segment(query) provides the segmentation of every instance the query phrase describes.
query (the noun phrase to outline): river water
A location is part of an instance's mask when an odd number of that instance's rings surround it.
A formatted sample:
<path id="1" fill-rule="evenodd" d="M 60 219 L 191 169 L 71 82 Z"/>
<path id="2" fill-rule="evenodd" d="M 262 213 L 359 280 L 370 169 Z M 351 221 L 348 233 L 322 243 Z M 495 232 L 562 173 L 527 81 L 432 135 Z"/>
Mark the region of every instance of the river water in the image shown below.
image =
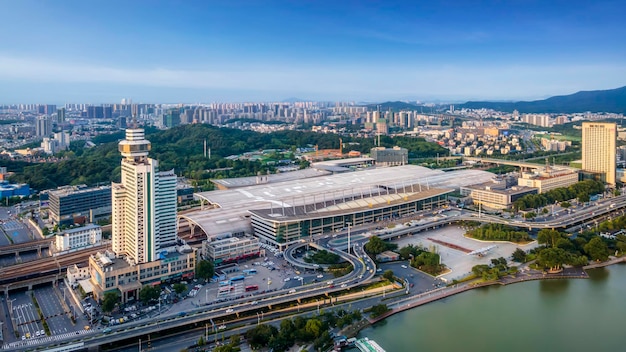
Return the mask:
<path id="1" fill-rule="evenodd" d="M 590 352 L 626 350 L 626 337 L 624 323 L 626 319 L 626 263 L 605 268 L 589 270 L 589 279 L 579 279 L 534 281 L 515 284 L 504 287 L 490 287 L 473 290 L 397 314 L 361 332 L 358 337 L 366 336 L 374 340 L 388 352 L 421 351 L 496 351 L 518 352 L 557 351 L 581 351 Z"/>

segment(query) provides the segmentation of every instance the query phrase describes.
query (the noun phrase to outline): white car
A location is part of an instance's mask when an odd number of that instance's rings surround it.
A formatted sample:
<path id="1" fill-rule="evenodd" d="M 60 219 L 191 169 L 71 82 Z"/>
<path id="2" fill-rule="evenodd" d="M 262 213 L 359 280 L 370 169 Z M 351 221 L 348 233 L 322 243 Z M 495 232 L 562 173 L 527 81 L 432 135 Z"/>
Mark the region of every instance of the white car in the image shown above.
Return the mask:
<path id="1" fill-rule="evenodd" d="M 225 312 L 227 313 L 231 313 L 235 311 L 231 308 L 227 309 Z"/>
<path id="2" fill-rule="evenodd" d="M 291 289 L 289 292 L 289 294 L 291 294 L 296 293 L 296 290 L 295 289 Z"/>
<path id="3" fill-rule="evenodd" d="M 342 283 L 341 288 L 343 288 L 347 287 L 347 284 L 343 284 Z"/>
<path id="4" fill-rule="evenodd" d="M 291 278 L 288 277 L 283 280 L 285 282 L 291 281 L 290 280 Z"/>
<path id="5" fill-rule="evenodd" d="M 253 301 L 249 304 L 254 305 L 258 304 L 258 301 Z"/>
<path id="6" fill-rule="evenodd" d="M 226 329 L 226 326 L 224 325 L 222 325 L 218 327 L 218 330 L 222 330 Z"/>
<path id="7" fill-rule="evenodd" d="M 325 276 L 322 274 L 320 274 L 315 277 L 319 278 L 323 278 Z"/>
<path id="8" fill-rule="evenodd" d="M 402 268 L 406 269 L 409 268 L 405 265 L 401 265 Z"/>

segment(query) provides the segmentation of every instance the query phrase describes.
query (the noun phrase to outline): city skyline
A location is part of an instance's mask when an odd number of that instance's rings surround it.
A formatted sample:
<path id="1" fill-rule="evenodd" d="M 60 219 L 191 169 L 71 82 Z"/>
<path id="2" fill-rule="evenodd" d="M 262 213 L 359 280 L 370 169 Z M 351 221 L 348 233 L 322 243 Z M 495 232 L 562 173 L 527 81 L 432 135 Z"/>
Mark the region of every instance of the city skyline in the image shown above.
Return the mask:
<path id="1" fill-rule="evenodd" d="M 292 97 L 308 100 L 382 101 L 387 100 L 457 101 L 474 100 L 533 100 L 585 90 L 608 89 L 624 86 L 626 49 L 620 41 L 626 30 L 619 20 L 623 11 L 620 2 L 542 2 L 484 3 L 477 7 L 462 3 L 430 4 L 340 2 L 210 2 L 92 2 L 66 1 L 53 3 L 35 0 L 3 3 L 6 15 L 0 27 L 0 39 L 5 44 L 0 50 L 0 103 L 23 103 L 36 101 L 53 103 L 76 102 L 104 103 L 117 102 L 126 97 L 141 102 L 280 101 Z"/>

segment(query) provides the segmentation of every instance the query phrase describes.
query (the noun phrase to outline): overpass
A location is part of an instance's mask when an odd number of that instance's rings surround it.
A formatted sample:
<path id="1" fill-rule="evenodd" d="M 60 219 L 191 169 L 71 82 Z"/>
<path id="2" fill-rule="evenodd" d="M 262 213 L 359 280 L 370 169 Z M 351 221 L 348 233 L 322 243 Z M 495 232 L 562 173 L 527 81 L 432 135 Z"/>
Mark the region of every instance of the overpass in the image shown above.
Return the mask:
<path id="1" fill-rule="evenodd" d="M 39 256 L 41 256 L 41 250 L 50 248 L 52 245 L 52 239 L 41 239 L 32 241 L 4 246 L 0 246 L 0 256 L 10 255 L 14 255 L 18 256 L 21 252 L 38 251 Z"/>
<path id="2" fill-rule="evenodd" d="M 512 160 L 508 160 L 491 158 L 473 157 L 464 157 L 463 159 L 466 161 L 473 161 L 479 163 L 487 164 L 506 165 L 514 166 L 519 167 L 523 169 L 537 169 L 545 167 L 545 163 L 533 163 L 524 161 Z M 578 169 L 571 167 L 559 165 L 558 168 L 565 169 L 580 171 Z"/>

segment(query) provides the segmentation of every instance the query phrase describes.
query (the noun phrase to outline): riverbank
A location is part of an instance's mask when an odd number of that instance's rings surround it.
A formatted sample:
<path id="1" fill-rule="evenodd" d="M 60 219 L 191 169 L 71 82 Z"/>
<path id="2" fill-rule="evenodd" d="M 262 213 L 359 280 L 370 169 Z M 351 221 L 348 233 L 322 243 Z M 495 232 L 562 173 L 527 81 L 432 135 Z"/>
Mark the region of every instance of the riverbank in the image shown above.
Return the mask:
<path id="1" fill-rule="evenodd" d="M 625 261 L 623 257 L 617 259 L 589 266 L 589 268 L 567 268 L 558 273 L 548 273 L 541 271 L 527 269 L 527 271 L 505 276 L 496 281 L 482 282 L 478 283 L 474 282 L 470 282 L 462 284 L 458 284 L 423 293 L 418 295 L 401 299 L 393 303 L 390 307 L 390 311 L 376 318 L 368 318 L 370 325 L 385 319 L 390 316 L 420 306 L 474 289 L 490 286 L 498 285 L 502 286 L 529 281 L 538 280 L 585 279 L 589 277 L 585 270 L 614 264 Z"/>

